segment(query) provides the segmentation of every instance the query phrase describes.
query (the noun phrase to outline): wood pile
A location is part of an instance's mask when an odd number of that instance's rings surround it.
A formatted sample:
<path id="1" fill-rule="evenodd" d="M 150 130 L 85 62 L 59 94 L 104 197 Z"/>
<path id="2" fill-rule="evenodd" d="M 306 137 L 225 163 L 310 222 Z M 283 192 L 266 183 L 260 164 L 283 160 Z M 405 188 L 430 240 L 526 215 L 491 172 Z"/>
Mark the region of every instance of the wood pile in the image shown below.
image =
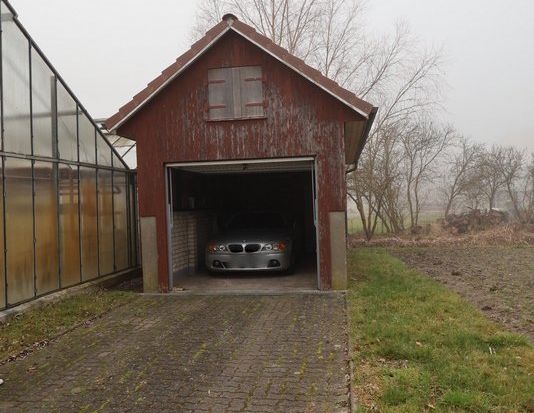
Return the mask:
<path id="1" fill-rule="evenodd" d="M 506 223 L 508 220 L 507 213 L 496 209 L 488 210 L 473 209 L 461 214 L 451 214 L 447 216 L 443 222 L 443 229 L 454 230 L 459 234 L 464 234 L 477 231 L 484 230 Z"/>

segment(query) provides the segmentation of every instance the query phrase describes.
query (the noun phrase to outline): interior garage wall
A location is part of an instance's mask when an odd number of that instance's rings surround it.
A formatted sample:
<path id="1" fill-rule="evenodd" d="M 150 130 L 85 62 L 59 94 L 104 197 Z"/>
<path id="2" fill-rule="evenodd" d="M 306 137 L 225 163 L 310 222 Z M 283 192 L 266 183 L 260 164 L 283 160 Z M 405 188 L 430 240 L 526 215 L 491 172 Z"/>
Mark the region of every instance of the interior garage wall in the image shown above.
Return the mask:
<path id="1" fill-rule="evenodd" d="M 204 267 L 204 249 L 209 237 L 213 230 L 215 218 L 213 214 L 209 212 L 187 211 L 174 211 L 173 215 L 172 242 L 172 266 L 173 276 L 177 277 L 187 275 L 193 275 Z"/>

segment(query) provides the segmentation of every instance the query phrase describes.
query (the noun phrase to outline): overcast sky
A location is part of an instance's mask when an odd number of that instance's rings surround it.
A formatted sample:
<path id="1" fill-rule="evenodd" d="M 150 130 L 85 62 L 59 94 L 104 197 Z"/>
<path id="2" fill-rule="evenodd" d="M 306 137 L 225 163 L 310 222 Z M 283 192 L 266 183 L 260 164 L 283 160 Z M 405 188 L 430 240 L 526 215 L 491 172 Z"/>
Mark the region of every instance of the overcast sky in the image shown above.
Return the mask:
<path id="1" fill-rule="evenodd" d="M 446 75 L 447 83 L 444 118 L 454 124 L 459 131 L 482 142 L 515 144 L 534 152 L 534 0 L 368 0 L 367 23 L 377 33 L 387 33 L 397 19 L 405 20 L 424 45 L 443 47 L 446 54 Z M 197 0 L 98 0 L 84 1 L 62 0 L 11 0 L 22 22 L 92 115 L 97 118 L 110 116 L 190 46 L 190 28 L 193 22 Z"/>

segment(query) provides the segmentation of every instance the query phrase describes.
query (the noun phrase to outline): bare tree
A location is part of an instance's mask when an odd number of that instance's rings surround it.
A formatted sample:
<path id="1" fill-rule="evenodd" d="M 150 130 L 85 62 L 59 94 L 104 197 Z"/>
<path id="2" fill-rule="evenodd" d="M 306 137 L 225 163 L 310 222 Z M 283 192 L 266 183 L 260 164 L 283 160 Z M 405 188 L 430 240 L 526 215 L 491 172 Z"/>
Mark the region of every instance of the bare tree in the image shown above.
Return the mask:
<path id="1" fill-rule="evenodd" d="M 192 29 L 191 36 L 192 40 L 195 41 L 202 37 L 208 29 L 220 22 L 222 17 L 225 12 L 226 2 L 222 0 L 204 0 L 199 3 L 196 15 L 195 23 Z"/>
<path id="2" fill-rule="evenodd" d="M 324 0 L 317 3 L 318 9 L 315 14 L 318 18 L 318 26 L 313 40 L 315 45 L 312 49 L 308 61 L 326 76 L 344 85 L 350 81 L 354 74 L 358 73 L 361 67 L 368 62 L 371 55 L 371 51 L 360 49 L 366 43 L 366 36 L 363 30 L 362 17 L 364 6 L 364 1 L 350 0 Z"/>
<path id="3" fill-rule="evenodd" d="M 197 12 L 196 23 L 193 29 L 193 37 L 201 37 L 207 29 L 219 22 L 224 12 L 232 12 L 245 22 L 255 28 L 255 30 L 267 37 L 275 43 L 285 48 L 291 53 L 305 59 L 318 47 L 315 36 L 325 6 L 318 0 L 301 0 L 297 1 L 283 0 L 202 0 Z"/>
<path id="4" fill-rule="evenodd" d="M 471 185 L 468 186 L 465 192 L 464 197 L 466 206 L 471 209 L 480 209 L 483 202 L 485 196 L 484 192 L 482 188 L 482 177 L 480 173 L 471 175 Z"/>
<path id="5" fill-rule="evenodd" d="M 363 20 L 366 0 L 204 0 L 199 9 L 195 31 L 196 37 L 202 35 L 208 27 L 218 22 L 223 11 L 235 11 L 241 19 L 277 44 L 285 48 L 356 94 L 371 101 L 381 108 L 377 116 L 362 156 L 358 172 L 354 173 L 356 166 L 348 167 L 347 174 L 350 196 L 357 206 L 367 237 L 372 237 L 379 221 L 388 230 L 397 232 L 404 228 L 404 209 L 406 202 L 403 196 L 403 182 L 399 167 L 402 157 L 402 147 L 398 134 L 412 125 L 416 119 L 436 108 L 439 102 L 442 79 L 441 68 L 441 50 L 422 51 L 419 42 L 413 38 L 405 24 L 397 24 L 393 35 L 379 38 L 366 32 Z"/>
<path id="6" fill-rule="evenodd" d="M 374 211 L 376 217 L 387 231 L 397 233 L 403 231 L 405 227 L 404 219 L 407 205 L 405 186 L 401 169 L 404 152 L 402 146 L 401 135 L 414 126 L 417 119 L 437 107 L 439 102 L 441 78 L 441 56 L 439 51 L 431 51 L 421 52 L 405 25 L 398 24 L 394 35 L 373 44 L 374 50 L 372 54 L 362 55 L 360 67 L 347 82 L 356 93 L 373 101 L 381 108 L 376 118 L 375 123 L 361 157 L 356 174 L 366 178 L 358 180 L 359 184 L 351 188 L 359 212 L 363 222 L 367 221 L 362 213 L 362 204 L 367 205 L 367 212 Z M 366 237 L 373 236 L 375 232 L 366 231 Z M 373 192 L 373 197 L 368 193 L 370 188 Z M 376 159 L 383 160 L 376 163 Z M 355 169 L 350 167 L 349 172 Z"/>
<path id="7" fill-rule="evenodd" d="M 476 166 L 484 150 L 483 145 L 475 143 L 464 137 L 460 137 L 456 145 L 452 149 L 448 155 L 443 170 L 443 183 L 441 191 L 445 199 L 445 207 L 444 216 L 447 217 L 450 213 L 458 199 L 462 197 L 468 197 L 472 194 L 473 190 L 480 186 L 479 175 Z"/>
<path id="8" fill-rule="evenodd" d="M 495 208 L 498 193 L 502 190 L 505 184 L 503 177 L 502 168 L 505 157 L 505 150 L 503 147 L 493 145 L 490 150 L 485 151 L 478 164 L 477 167 L 480 173 L 481 187 L 488 203 L 488 208 L 491 210 Z"/>
<path id="9" fill-rule="evenodd" d="M 366 149 L 366 156 L 363 157 L 359 168 L 348 175 L 348 195 L 355 203 L 361 218 L 365 237 L 369 240 L 374 236 L 379 221 L 388 232 L 399 232 L 404 228 L 402 208 L 399 204 L 400 198 L 400 187 L 402 172 L 400 168 L 402 156 L 394 134 L 384 134 L 377 138 L 370 140 Z"/>
<path id="10" fill-rule="evenodd" d="M 363 20 L 366 0 L 203 0 L 200 4 L 193 32 L 194 37 L 201 37 L 206 30 L 218 22 L 225 11 L 235 11 L 242 20 L 273 41 L 316 68 L 324 74 L 364 98 L 380 99 L 380 107 L 386 105 L 397 110 L 389 110 L 385 118 L 400 116 L 407 110 L 416 111 L 424 101 L 426 106 L 435 102 L 439 94 L 441 51 L 420 52 L 420 45 L 411 35 L 405 23 L 396 24 L 394 35 L 378 39 L 366 32 Z"/>
<path id="11" fill-rule="evenodd" d="M 523 177 L 525 162 L 523 152 L 513 147 L 502 148 L 502 155 L 501 162 L 499 166 L 500 172 L 502 176 L 502 180 L 512 206 L 512 208 L 517 219 L 521 222 L 523 221 L 523 215 L 522 206 L 525 193 L 521 193 L 518 187 Z"/>
<path id="12" fill-rule="evenodd" d="M 527 168 L 527 171 L 525 183 L 525 223 L 527 224 L 534 225 L 534 153 L 532 153 L 530 163 Z"/>
<path id="13" fill-rule="evenodd" d="M 404 164 L 406 188 L 406 197 L 408 204 L 410 223 L 411 228 L 414 229 L 419 225 L 419 217 L 423 203 L 422 190 L 426 184 L 432 181 L 436 175 L 436 161 L 450 145 L 455 133 L 452 127 L 448 126 L 443 127 L 437 126 L 431 121 L 424 120 L 417 123 L 407 131 L 401 135 L 401 139 L 404 152 Z"/>

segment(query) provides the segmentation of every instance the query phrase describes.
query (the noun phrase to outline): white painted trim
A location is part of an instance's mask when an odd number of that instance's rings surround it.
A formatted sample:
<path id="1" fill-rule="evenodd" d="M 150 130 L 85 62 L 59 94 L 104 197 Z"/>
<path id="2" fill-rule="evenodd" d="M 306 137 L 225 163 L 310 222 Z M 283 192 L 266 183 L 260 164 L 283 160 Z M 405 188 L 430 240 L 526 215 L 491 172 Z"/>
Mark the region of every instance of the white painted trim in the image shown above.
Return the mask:
<path id="1" fill-rule="evenodd" d="M 166 167 L 187 167 L 221 165 L 221 166 L 228 165 L 254 164 L 271 163 L 303 162 L 313 162 L 315 157 L 289 157 L 287 158 L 274 158 L 252 159 L 248 159 L 225 161 L 210 161 L 188 162 L 184 162 L 172 163 L 166 164 Z"/>
<path id="2" fill-rule="evenodd" d="M 165 184 L 165 198 L 166 220 L 167 251 L 168 257 L 167 256 L 168 276 L 168 291 L 172 291 L 174 287 L 173 261 L 172 252 L 172 242 L 173 220 L 172 202 L 171 198 L 172 196 L 172 192 L 170 197 L 168 192 L 172 191 L 172 179 L 169 175 L 171 170 L 167 167 L 164 168 L 165 178 L 164 176 Z"/>
<path id="3" fill-rule="evenodd" d="M 315 191 L 312 187 L 312 213 L 317 214 L 317 220 L 314 224 L 316 237 L 316 283 L 318 290 L 322 290 L 321 276 L 320 257 L 319 222 L 318 216 L 319 216 L 318 206 L 319 208 L 318 195 L 319 192 L 317 175 L 318 164 L 315 157 L 289 157 L 287 158 L 273 158 L 233 160 L 229 161 L 211 161 L 170 163 L 165 165 L 166 177 L 166 197 L 168 193 L 167 171 L 173 168 L 201 166 L 223 165 L 256 164 L 274 163 L 305 162 L 310 163 L 310 169 L 309 171 L 312 175 L 313 184 L 315 185 Z M 167 236 L 169 237 L 169 215 L 166 201 L 167 215 Z M 172 257 L 172 249 L 171 242 L 168 240 L 168 251 L 169 257 Z M 172 274 L 172 260 L 168 265 Z M 315 222 L 316 217 L 312 217 Z M 172 233 L 170 236 L 172 238 Z"/>
<path id="4" fill-rule="evenodd" d="M 116 124 L 112 126 L 106 125 L 109 131 L 114 131 L 127 121 L 131 117 L 164 88 L 185 70 L 193 63 L 211 47 L 215 43 L 227 32 L 230 30 L 231 26 L 228 26 L 199 52 L 193 56 L 194 57 L 184 65 L 174 74 L 131 111 L 122 119 Z"/>
<path id="5" fill-rule="evenodd" d="M 332 92 L 332 91 L 316 82 L 308 76 L 303 73 L 290 64 L 256 42 L 234 27 L 230 27 L 236 32 L 252 43 L 291 69 L 329 94 L 349 107 L 354 110 L 361 115 L 366 119 L 369 119 L 369 114 L 367 114 L 353 105 L 349 103 L 336 94 Z"/>
<path id="6" fill-rule="evenodd" d="M 192 64 L 226 33 L 230 30 L 234 31 L 262 50 L 306 79 L 358 113 L 366 119 L 369 119 L 369 115 L 340 97 L 327 88 L 321 85 L 300 71 L 290 64 L 256 42 L 233 26 L 228 26 L 199 52 L 190 60 L 138 105 L 116 124 L 112 126 L 107 126 L 109 131 L 113 131 L 118 128 L 131 117 L 149 101 L 164 88 Z"/>
<path id="7" fill-rule="evenodd" d="M 316 186 L 312 190 L 313 213 L 317 215 L 314 218 L 315 223 L 316 243 L 316 263 L 317 281 L 317 285 L 318 289 L 322 291 L 323 289 L 321 278 L 320 242 L 319 219 L 319 192 L 318 181 L 317 177 L 318 163 L 316 159 L 314 159 L 312 174 L 313 184 Z"/>

